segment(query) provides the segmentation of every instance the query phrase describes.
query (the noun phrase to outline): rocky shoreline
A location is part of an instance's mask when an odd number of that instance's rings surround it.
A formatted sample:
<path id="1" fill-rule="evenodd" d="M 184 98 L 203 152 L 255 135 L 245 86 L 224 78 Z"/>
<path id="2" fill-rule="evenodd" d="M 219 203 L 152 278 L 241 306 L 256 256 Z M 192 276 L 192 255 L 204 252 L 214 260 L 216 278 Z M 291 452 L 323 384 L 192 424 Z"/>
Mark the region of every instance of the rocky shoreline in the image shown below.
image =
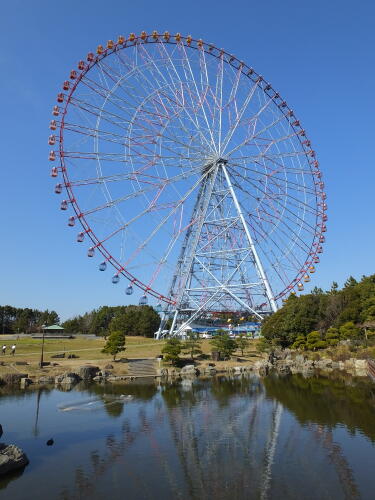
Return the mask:
<path id="1" fill-rule="evenodd" d="M 273 351 L 267 358 L 251 362 L 242 362 L 238 365 L 226 366 L 225 363 L 188 364 L 181 368 L 173 367 L 163 367 L 155 370 L 155 374 L 151 375 L 138 375 L 140 376 L 117 374 L 113 371 L 113 365 L 109 364 L 102 368 L 91 365 L 80 366 L 77 370 L 64 372 L 54 376 L 44 375 L 31 378 L 25 373 L 17 373 L 5 374 L 0 377 L 0 385 L 17 386 L 24 389 L 32 384 L 39 385 L 51 385 L 60 386 L 66 389 L 82 381 L 93 381 L 99 383 L 107 383 L 132 380 L 139 378 L 173 378 L 195 376 L 213 376 L 217 374 L 239 374 L 252 372 L 264 377 L 273 371 L 281 375 L 295 374 L 299 373 L 308 376 L 320 372 L 342 371 L 353 376 L 365 377 L 369 376 L 368 360 L 351 358 L 345 361 L 335 361 L 329 358 L 313 360 L 302 354 L 296 354 L 288 350 Z"/>

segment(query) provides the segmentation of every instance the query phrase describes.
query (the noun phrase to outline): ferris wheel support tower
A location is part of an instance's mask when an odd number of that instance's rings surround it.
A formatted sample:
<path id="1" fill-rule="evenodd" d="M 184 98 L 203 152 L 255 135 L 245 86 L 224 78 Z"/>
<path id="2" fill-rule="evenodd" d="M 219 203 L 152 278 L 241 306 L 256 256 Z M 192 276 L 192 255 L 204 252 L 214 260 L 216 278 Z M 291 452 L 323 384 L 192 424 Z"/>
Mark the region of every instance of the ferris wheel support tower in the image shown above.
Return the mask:
<path id="1" fill-rule="evenodd" d="M 199 318 L 202 314 L 219 309 L 242 310 L 254 315 L 261 320 L 268 314 L 276 312 L 277 305 L 269 282 L 256 249 L 249 226 L 245 219 L 243 211 L 235 192 L 227 167 L 228 161 L 221 157 L 203 167 L 205 177 L 196 201 L 191 220 L 191 230 L 187 231 L 169 291 L 169 295 L 175 302 L 175 306 L 164 313 L 157 336 L 161 337 L 166 320 L 172 315 L 173 319 L 168 335 L 179 336 L 183 329 Z M 249 260 L 253 267 L 257 280 L 249 279 Z M 260 306 L 258 297 L 263 297 L 265 301 Z M 246 238 L 237 238 L 239 231 Z M 242 240 L 240 247 L 235 243 Z M 213 227 L 215 232 L 211 233 Z"/>

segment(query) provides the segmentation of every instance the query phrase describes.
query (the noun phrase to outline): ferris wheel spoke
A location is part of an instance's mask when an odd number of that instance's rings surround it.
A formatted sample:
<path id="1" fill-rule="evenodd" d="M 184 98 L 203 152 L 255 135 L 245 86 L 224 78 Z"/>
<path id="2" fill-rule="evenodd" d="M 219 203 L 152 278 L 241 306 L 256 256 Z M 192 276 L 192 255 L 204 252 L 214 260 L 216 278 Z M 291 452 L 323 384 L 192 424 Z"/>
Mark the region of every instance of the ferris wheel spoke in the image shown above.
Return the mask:
<path id="1" fill-rule="evenodd" d="M 173 209 L 165 216 L 163 217 L 161 221 L 151 232 L 143 241 L 139 247 L 138 246 L 139 251 L 143 250 L 150 242 L 165 224 L 167 223 L 171 216 L 175 214 L 176 210 L 180 208 L 194 191 L 199 187 L 204 179 L 208 174 L 207 172 L 201 176 L 194 184 L 175 205 Z M 133 258 L 140 253 L 138 252 Z M 129 259 L 126 264 L 130 263 Z"/>
<path id="2" fill-rule="evenodd" d="M 288 249 L 288 244 L 279 236 L 279 238 L 283 247 L 280 246 L 275 239 L 272 232 L 271 234 L 262 227 L 259 222 L 256 218 L 252 217 L 252 221 L 256 223 L 258 227 L 258 229 L 251 225 L 257 242 L 258 246 L 269 263 L 271 265 L 272 269 L 276 271 L 276 263 L 282 258 L 286 258 L 290 264 L 296 271 L 300 271 L 303 265 L 299 260 L 296 255 L 291 253 Z M 267 251 L 262 247 L 258 238 L 257 239 L 257 234 L 259 235 L 261 240 L 268 239 L 278 250 L 280 257 L 276 257 L 271 260 L 269 256 Z M 270 248 L 269 252 L 274 254 L 272 248 Z M 290 256 L 293 256 L 294 262 L 290 259 Z M 288 235 L 286 235 L 287 239 L 288 241 Z M 282 279 L 280 275 L 278 276 Z M 271 219 L 271 223 L 273 222 Z"/>
<path id="3" fill-rule="evenodd" d="M 194 111 L 194 107 L 192 107 L 193 116 L 195 116 L 195 120 L 188 111 L 188 107 L 186 105 L 182 108 L 180 105 L 177 90 L 177 88 L 172 78 L 170 82 L 169 82 L 156 65 L 154 61 L 151 59 L 153 67 L 155 72 L 161 76 L 163 81 L 166 86 L 171 89 L 173 87 L 174 91 L 173 95 L 180 108 L 184 110 L 184 114 L 188 117 L 189 121 L 193 124 L 196 129 L 207 144 L 207 146 L 211 147 L 205 136 L 202 132 L 201 128 L 199 125 L 196 112 Z M 181 83 L 181 87 L 183 90 L 183 86 L 179 75 L 174 65 L 171 60 L 170 56 L 168 56 L 169 61 L 174 69 L 176 75 Z M 143 51 L 149 56 L 147 51 L 143 45 L 142 46 Z M 180 117 L 178 117 L 181 124 L 184 128 L 182 121 Z"/>
<path id="4" fill-rule="evenodd" d="M 229 129 L 227 134 L 224 139 L 222 145 L 222 154 L 226 154 L 228 157 L 232 153 L 225 153 L 226 148 L 234 134 L 244 114 L 258 87 L 258 83 L 256 81 L 250 89 L 243 103 L 233 124 Z"/>
<path id="5" fill-rule="evenodd" d="M 156 189 L 160 189 L 172 184 L 181 180 L 186 179 L 200 172 L 200 168 L 187 173 L 183 173 L 167 179 L 162 179 L 161 183 L 149 186 L 145 188 L 137 190 L 124 196 L 118 198 L 83 212 L 79 215 L 83 216 L 95 213 L 105 209 L 110 208 L 128 200 L 136 198 L 141 196 L 147 193 L 152 193 Z M 129 180 L 133 180 L 137 178 L 135 174 L 133 179 L 129 173 Z M 77 181 L 69 183 L 74 187 L 76 185 L 75 182 L 83 182 L 81 181 Z"/>
<path id="6" fill-rule="evenodd" d="M 204 106 L 201 101 L 201 97 L 199 91 L 193 71 L 188 57 L 186 51 L 184 44 L 180 45 L 180 49 L 183 54 L 183 60 L 182 69 L 186 80 L 188 83 L 190 77 L 194 87 L 196 95 L 194 93 L 187 85 L 186 91 L 189 96 L 194 110 L 194 102 L 193 97 L 198 98 L 198 106 L 201 110 L 203 114 L 203 118 L 210 136 L 211 138 L 211 143 L 205 136 L 204 138 L 208 146 L 212 153 L 217 153 L 217 148 L 213 136 L 210 124 L 207 118 L 206 112 Z M 197 127 L 201 128 L 197 119 L 197 114 L 195 113 Z"/>
<path id="7" fill-rule="evenodd" d="M 283 185 L 288 184 L 288 189 L 292 189 L 297 192 L 305 193 L 310 194 L 314 196 L 316 195 L 316 190 L 307 186 L 302 186 L 286 177 L 284 178 L 276 177 L 273 172 L 269 173 L 258 170 L 252 169 L 245 165 L 239 163 L 235 163 L 231 162 L 231 166 L 235 167 L 239 167 L 252 174 L 247 176 L 244 178 L 248 178 L 254 182 L 259 182 L 260 184 L 268 182 L 268 178 L 272 177 L 276 182 L 280 182 L 282 186 Z M 262 179 L 265 177 L 267 179 Z"/>
<path id="8" fill-rule="evenodd" d="M 278 205 L 282 208 L 281 209 L 287 212 L 295 217 L 298 221 L 311 229 L 314 233 L 315 235 L 315 228 L 304 219 L 299 216 L 299 215 L 292 211 L 286 206 L 281 203 L 276 199 L 272 200 Z M 243 187 L 235 181 L 234 180 L 234 184 L 239 191 L 243 191 Z M 263 190 L 263 194 L 267 197 L 265 198 L 268 199 L 268 193 L 264 191 Z M 258 190 L 260 189 L 257 186 L 253 186 Z M 317 212 L 314 212 L 313 215 L 317 216 Z M 250 194 L 246 191 L 245 190 L 246 194 Z"/>
<path id="9" fill-rule="evenodd" d="M 300 205 L 305 208 L 313 214 L 317 214 L 317 210 L 312 206 L 300 199 L 296 198 L 286 191 L 285 191 L 277 193 L 273 193 L 276 195 L 282 195 L 291 199 L 295 201 Z M 237 172 L 237 175 L 243 179 L 243 180 L 248 182 L 260 192 L 267 198 L 269 198 L 270 193 L 269 193 L 252 182 L 251 183 L 250 179 L 243 176 Z M 268 179 L 272 182 L 272 176 Z M 236 174 L 236 172 L 233 173 Z"/>
<path id="10" fill-rule="evenodd" d="M 255 128 L 253 133 L 231 150 L 230 152 L 226 153 L 227 158 L 228 157 L 232 156 L 235 152 L 240 150 L 245 146 L 249 144 L 252 141 L 271 129 L 271 128 L 276 126 L 277 125 L 286 118 L 284 115 L 281 115 L 268 125 L 259 131 L 255 133 Z M 253 119 L 253 116 L 251 120 L 254 120 L 255 127 L 257 122 L 257 121 Z"/>

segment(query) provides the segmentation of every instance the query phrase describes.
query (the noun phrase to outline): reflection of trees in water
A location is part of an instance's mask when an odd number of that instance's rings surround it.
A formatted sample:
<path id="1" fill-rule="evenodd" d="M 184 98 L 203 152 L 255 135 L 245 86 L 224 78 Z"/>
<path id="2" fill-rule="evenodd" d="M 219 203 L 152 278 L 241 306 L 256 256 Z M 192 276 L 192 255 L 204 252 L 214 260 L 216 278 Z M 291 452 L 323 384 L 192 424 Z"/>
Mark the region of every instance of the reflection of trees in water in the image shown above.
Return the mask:
<path id="1" fill-rule="evenodd" d="M 352 434 L 359 430 L 375 443 L 375 385 L 366 379 L 353 380 L 352 378 L 312 377 L 304 378 L 301 374 L 286 378 L 268 376 L 264 380 L 267 396 L 277 399 L 285 407 L 294 414 L 299 422 L 303 424 L 314 422 L 320 425 L 331 428 L 343 423 Z"/>

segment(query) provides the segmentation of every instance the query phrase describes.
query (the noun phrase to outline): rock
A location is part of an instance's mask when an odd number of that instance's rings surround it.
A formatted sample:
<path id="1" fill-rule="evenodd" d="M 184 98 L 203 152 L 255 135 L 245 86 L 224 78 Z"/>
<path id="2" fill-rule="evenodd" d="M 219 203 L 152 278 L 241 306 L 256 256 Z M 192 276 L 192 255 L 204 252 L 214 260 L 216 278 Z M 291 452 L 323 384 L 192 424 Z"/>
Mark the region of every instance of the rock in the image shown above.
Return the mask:
<path id="1" fill-rule="evenodd" d="M 54 382 L 54 378 L 50 376 L 43 376 L 39 378 L 38 381 L 39 384 L 53 384 Z"/>
<path id="2" fill-rule="evenodd" d="M 16 373 L 9 373 L 11 374 L 6 374 L 2 375 L 1 379 L 3 380 L 4 384 L 12 385 L 16 385 L 15 384 L 19 385 L 22 378 L 28 378 L 28 374 Z"/>
<path id="3" fill-rule="evenodd" d="M 87 366 L 83 366 L 79 367 L 79 376 L 84 380 L 91 380 L 97 375 L 100 370 L 98 366 L 85 365 Z"/>
<path id="4" fill-rule="evenodd" d="M 168 375 L 168 369 L 164 368 L 161 368 L 156 370 L 156 375 L 159 377 L 167 377 Z"/>
<path id="5" fill-rule="evenodd" d="M 290 375 L 292 373 L 291 370 L 290 366 L 289 366 L 286 364 L 284 364 L 277 368 L 278 373 L 281 375 Z"/>
<path id="6" fill-rule="evenodd" d="M 95 379 L 97 377 L 106 378 L 112 375 L 112 372 L 104 370 L 100 370 L 102 371 L 99 371 L 95 377 L 92 378 Z"/>
<path id="7" fill-rule="evenodd" d="M 254 370 L 258 371 L 261 376 L 263 376 L 268 375 L 269 371 L 272 366 L 268 361 L 262 360 L 258 360 L 260 361 L 256 361 L 253 366 L 254 368 Z"/>
<path id="8" fill-rule="evenodd" d="M 33 383 L 33 381 L 29 378 L 25 377 L 20 379 L 20 385 L 21 389 L 23 389 L 27 387 Z"/>
<path id="9" fill-rule="evenodd" d="M 62 354 L 56 354 L 50 357 L 53 358 L 65 358 L 65 353 L 60 353 Z"/>
<path id="10" fill-rule="evenodd" d="M 368 374 L 368 364 L 367 360 L 359 359 L 355 359 L 354 363 L 355 369 L 355 374 L 358 376 L 367 376 Z"/>
<path id="11" fill-rule="evenodd" d="M 306 357 L 304 355 L 300 354 L 299 354 L 295 356 L 295 363 L 298 364 L 303 364 L 305 361 Z"/>
<path id="12" fill-rule="evenodd" d="M 108 364 L 106 365 L 105 365 L 104 369 L 106 370 L 110 370 L 114 368 L 112 364 Z"/>
<path id="13" fill-rule="evenodd" d="M 242 373 L 243 369 L 242 371 L 242 367 L 238 366 L 233 366 L 235 367 L 232 367 L 231 371 L 233 371 L 233 372 L 238 374 L 241 373 Z"/>
<path id="14" fill-rule="evenodd" d="M 204 368 L 203 373 L 206 375 L 215 375 L 216 373 L 216 369 L 214 367 L 210 366 Z"/>
<path id="15" fill-rule="evenodd" d="M 18 447 L 14 445 L 8 445 L 1 443 L 0 446 L 0 476 L 7 474 L 21 468 L 25 467 L 29 462 L 27 457 L 23 450 Z"/>
<path id="16" fill-rule="evenodd" d="M 212 351 L 211 354 L 211 359 L 214 361 L 220 361 L 221 355 L 219 351 Z"/>
<path id="17" fill-rule="evenodd" d="M 78 383 L 81 379 L 81 378 L 78 374 L 71 372 L 66 372 L 65 374 L 59 375 L 55 377 L 55 384 L 66 385 L 72 385 Z"/>
<path id="18" fill-rule="evenodd" d="M 69 359 L 78 359 L 79 357 L 79 356 L 74 354 L 70 354 L 66 357 Z"/>
<path id="19" fill-rule="evenodd" d="M 259 368 L 259 375 L 263 376 L 267 376 L 269 372 L 269 366 L 267 365 L 265 365 Z"/>
<path id="20" fill-rule="evenodd" d="M 25 361 L 16 361 L 14 364 L 18 366 L 25 366 L 29 364 Z"/>
<path id="21" fill-rule="evenodd" d="M 190 364 L 191 365 L 186 365 L 182 368 L 180 373 L 182 376 L 191 375 L 199 375 L 200 372 L 199 371 L 194 365 Z"/>

